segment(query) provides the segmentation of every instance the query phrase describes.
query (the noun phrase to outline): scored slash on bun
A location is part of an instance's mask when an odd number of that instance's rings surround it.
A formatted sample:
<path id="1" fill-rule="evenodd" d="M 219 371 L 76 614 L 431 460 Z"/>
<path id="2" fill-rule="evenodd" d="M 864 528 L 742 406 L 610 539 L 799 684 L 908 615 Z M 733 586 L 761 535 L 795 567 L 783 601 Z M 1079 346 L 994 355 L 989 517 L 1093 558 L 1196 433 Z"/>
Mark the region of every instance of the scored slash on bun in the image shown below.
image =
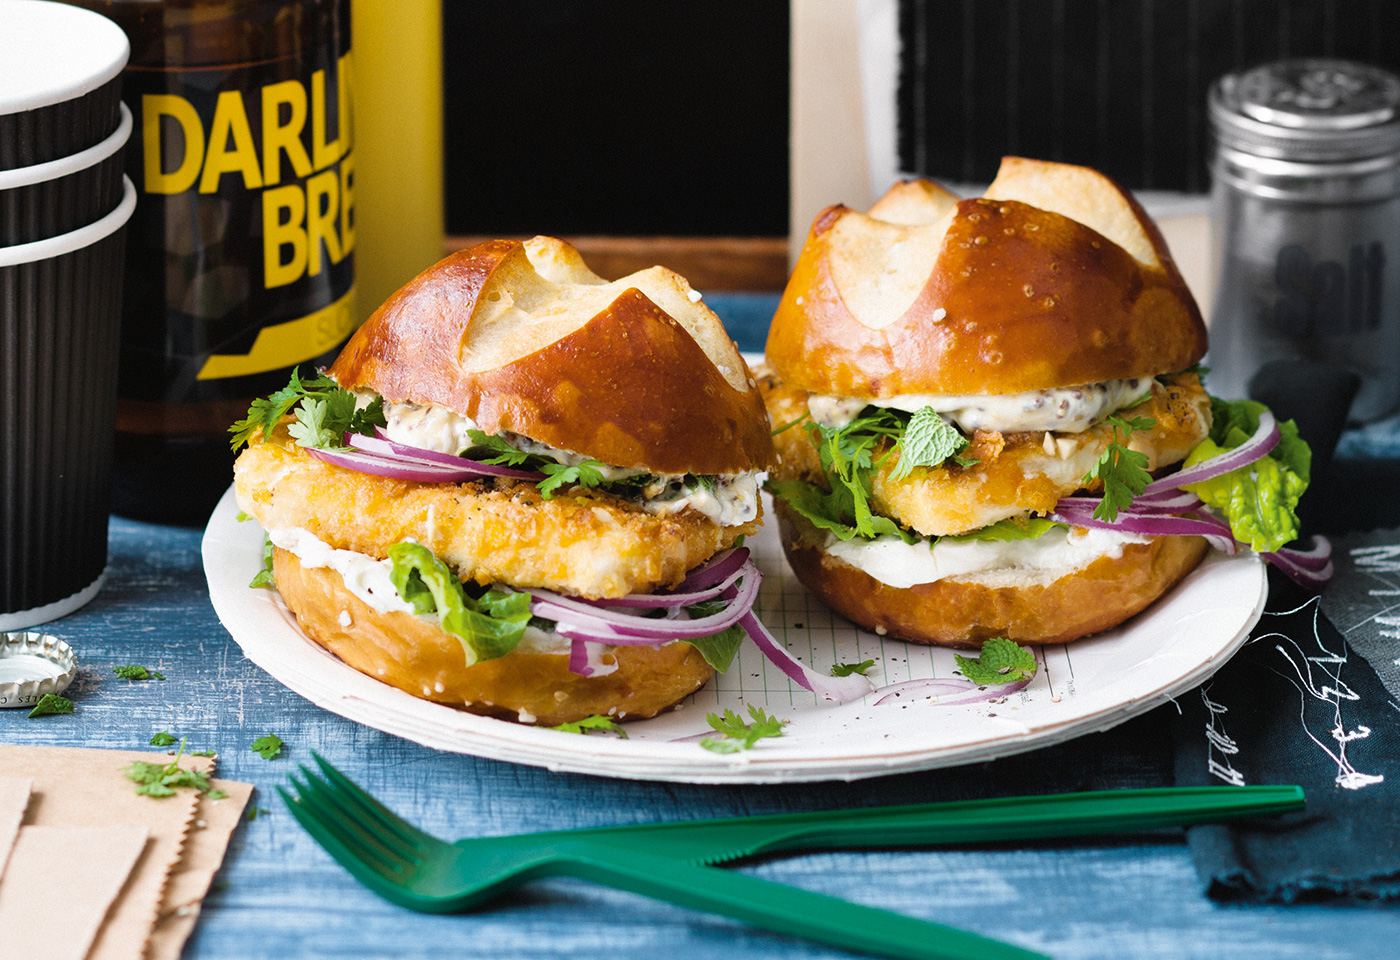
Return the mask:
<path id="1" fill-rule="evenodd" d="M 1157 229 L 1132 197 L 1109 178 L 1086 168 L 1007 157 L 984 198 L 961 200 L 925 180 L 897 186 L 865 215 L 840 205 L 827 208 L 816 220 L 774 318 L 766 347 L 767 359 L 786 382 L 816 394 L 879 398 L 905 393 L 1004 394 L 1183 370 L 1205 353 L 1206 333 L 1202 318 Z"/>
<path id="2" fill-rule="evenodd" d="M 616 466 L 638 467 L 665 474 L 731 474 L 764 469 L 774 457 L 766 416 L 745 364 L 717 318 L 678 275 L 659 266 L 610 283 L 591 273 L 573 248 L 553 238 L 538 237 L 524 243 L 497 239 L 452 255 L 413 280 L 391 297 L 356 333 L 329 372 L 344 388 L 373 390 L 391 402 L 440 405 L 471 418 L 486 433 L 512 432 Z"/>

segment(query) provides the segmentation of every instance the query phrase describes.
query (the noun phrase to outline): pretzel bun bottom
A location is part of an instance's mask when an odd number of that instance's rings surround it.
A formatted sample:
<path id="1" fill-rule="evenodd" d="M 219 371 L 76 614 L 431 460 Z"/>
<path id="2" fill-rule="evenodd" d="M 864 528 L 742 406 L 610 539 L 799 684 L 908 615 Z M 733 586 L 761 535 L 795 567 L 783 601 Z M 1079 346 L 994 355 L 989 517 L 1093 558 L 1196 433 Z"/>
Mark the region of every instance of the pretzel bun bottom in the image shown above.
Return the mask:
<path id="1" fill-rule="evenodd" d="M 616 661 L 615 672 L 585 678 L 569 671 L 567 655 L 518 652 L 466 667 L 461 643 L 429 621 L 403 612 L 379 613 L 348 590 L 339 573 L 329 569 L 304 567 L 295 555 L 279 548 L 274 555 L 274 574 L 279 592 L 307 635 L 354 669 L 417 697 L 479 714 L 550 727 L 600 714 L 621 720 L 648 718 L 669 709 L 706 683 L 714 671 L 691 644 L 678 642 L 658 647 L 617 647 L 603 662 Z"/>
<path id="2" fill-rule="evenodd" d="M 865 629 L 918 643 L 972 648 L 993 637 L 1005 637 L 1021 643 L 1041 644 L 1067 642 L 1112 628 L 1149 606 L 1197 566 L 1209 548 L 1203 538 L 1183 536 L 1158 537 L 1147 543 L 1126 545 L 1119 557 L 1106 556 L 1048 583 L 1031 581 L 1013 586 L 983 584 L 970 576 L 900 588 L 889 586 L 822 549 L 825 535 L 775 497 L 775 509 L 788 562 L 801 583 L 828 607 Z"/>

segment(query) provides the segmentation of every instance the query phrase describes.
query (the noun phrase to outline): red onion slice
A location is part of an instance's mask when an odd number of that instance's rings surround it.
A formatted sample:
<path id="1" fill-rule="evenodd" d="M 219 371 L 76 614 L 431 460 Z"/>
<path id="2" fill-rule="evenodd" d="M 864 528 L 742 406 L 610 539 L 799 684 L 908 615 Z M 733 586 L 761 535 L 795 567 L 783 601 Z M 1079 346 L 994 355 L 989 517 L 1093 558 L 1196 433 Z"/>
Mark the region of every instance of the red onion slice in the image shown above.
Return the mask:
<path id="1" fill-rule="evenodd" d="M 1189 516 L 1134 514 L 1130 510 L 1121 511 L 1116 521 L 1108 522 L 1094 519 L 1090 511 L 1075 507 L 1062 514 L 1058 510 L 1050 515 L 1052 519 L 1075 526 L 1110 530 L 1148 536 L 1178 536 L 1193 535 L 1205 537 L 1212 545 L 1230 555 L 1236 551 L 1236 542 L 1229 526 L 1225 521 L 1206 513 L 1197 512 Z"/>
<path id="2" fill-rule="evenodd" d="M 796 660 L 776 639 L 750 610 L 739 621 L 764 656 L 795 683 L 827 700 L 846 702 L 866 695 L 873 690 L 873 683 L 862 674 L 853 673 L 845 677 L 824 676 Z"/>
<path id="3" fill-rule="evenodd" d="M 572 637 L 577 636 L 614 644 L 650 644 L 709 636 L 736 624 L 757 598 L 761 575 L 751 561 L 745 565 L 742 583 L 726 609 L 710 616 L 692 619 L 652 619 L 601 608 L 539 588 L 524 588 L 534 599 L 530 608 L 534 615 L 555 621 L 560 634 Z"/>
<path id="4" fill-rule="evenodd" d="M 481 472 L 472 469 L 446 466 L 386 457 L 352 449 L 335 449 L 329 450 L 307 447 L 307 451 L 311 456 L 336 466 L 366 474 L 413 482 L 432 483 L 456 482 L 481 476 Z"/>
<path id="5" fill-rule="evenodd" d="M 1217 477 L 1254 462 L 1266 455 L 1277 445 L 1281 437 L 1281 432 L 1276 420 L 1270 411 L 1265 410 L 1260 412 L 1259 425 L 1253 436 L 1243 444 L 1193 466 L 1149 483 L 1142 492 L 1148 495 Z"/>
<path id="6" fill-rule="evenodd" d="M 1283 548 L 1276 552 L 1261 554 L 1265 559 L 1300 585 L 1310 588 L 1320 588 L 1333 576 L 1334 568 L 1331 559 L 1331 544 L 1324 537 L 1315 537 L 1313 545 L 1307 550 Z"/>
<path id="7" fill-rule="evenodd" d="M 882 695 L 873 705 L 878 706 L 894 700 L 903 699 L 906 694 L 921 695 L 935 698 L 948 694 L 967 694 L 950 700 L 938 699 L 936 705 L 943 706 L 961 705 L 996 700 L 1022 689 L 1032 681 L 1033 677 L 994 686 L 982 687 L 964 678 L 938 678 L 905 681 L 879 688 L 875 692 Z"/>
<path id="8" fill-rule="evenodd" d="M 706 589 L 712 585 L 726 579 L 746 562 L 750 555 L 749 549 L 742 547 L 733 547 L 714 556 L 705 564 L 690 572 L 685 579 L 676 587 L 677 592 Z"/>
<path id="9" fill-rule="evenodd" d="M 545 476 L 540 472 L 519 470 L 499 465 L 484 463 L 453 455 L 411 446 L 390 440 L 383 436 L 370 437 L 358 434 L 348 434 L 346 439 L 350 446 L 368 453 L 402 461 L 451 467 L 461 471 L 469 471 L 471 476 L 490 476 L 517 479 L 538 480 Z"/>

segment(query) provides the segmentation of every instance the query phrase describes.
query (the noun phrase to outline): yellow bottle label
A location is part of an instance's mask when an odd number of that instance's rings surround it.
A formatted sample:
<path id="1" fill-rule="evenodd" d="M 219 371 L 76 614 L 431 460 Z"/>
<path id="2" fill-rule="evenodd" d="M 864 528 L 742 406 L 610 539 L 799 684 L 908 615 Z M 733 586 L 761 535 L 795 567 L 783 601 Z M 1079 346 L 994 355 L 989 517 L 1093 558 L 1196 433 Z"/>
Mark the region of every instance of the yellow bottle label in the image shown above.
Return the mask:
<path id="1" fill-rule="evenodd" d="M 352 115 L 353 64 L 350 52 L 332 45 L 315 57 L 296 57 L 219 69 L 129 71 L 125 95 L 140 129 L 128 157 L 128 171 L 143 190 L 128 241 L 128 269 L 120 394 L 131 399 L 177 401 L 260 395 L 285 383 L 287 369 L 306 362 L 326 362 L 354 328 L 354 133 Z"/>

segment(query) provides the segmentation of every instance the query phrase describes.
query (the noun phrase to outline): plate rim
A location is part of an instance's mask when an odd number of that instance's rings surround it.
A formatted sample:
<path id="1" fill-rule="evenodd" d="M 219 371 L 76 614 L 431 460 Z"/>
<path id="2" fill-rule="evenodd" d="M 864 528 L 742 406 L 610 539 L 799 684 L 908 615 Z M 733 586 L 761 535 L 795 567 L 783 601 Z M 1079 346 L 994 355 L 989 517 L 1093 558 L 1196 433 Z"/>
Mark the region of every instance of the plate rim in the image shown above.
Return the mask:
<path id="1" fill-rule="evenodd" d="M 246 657 L 279 682 L 317 706 L 346 719 L 439 750 L 540 767 L 553 771 L 635 780 L 702 784 L 777 783 L 848 781 L 980 762 L 1057 744 L 1091 733 L 1101 732 L 1148 711 L 1201 684 L 1239 650 L 1262 615 L 1268 591 L 1262 559 L 1249 553 L 1227 558 L 1215 551 L 1187 578 L 1209 573 L 1209 565 L 1243 560 L 1255 564 L 1259 587 L 1255 602 L 1239 628 L 1200 663 L 1134 695 L 1033 728 L 1000 717 L 986 736 L 973 742 L 927 747 L 916 744 L 855 756 L 845 753 L 806 757 L 776 749 L 747 751 L 724 755 L 701 750 L 679 754 L 676 741 L 580 737 L 469 713 L 419 698 L 354 670 L 302 633 L 276 591 L 260 596 L 218 567 L 224 548 L 237 549 L 237 507 L 231 485 L 210 516 L 201 541 L 201 556 L 215 614 Z M 248 639 L 246 604 L 253 599 L 260 620 L 276 609 L 285 627 L 300 637 L 305 649 L 290 656 L 269 655 L 269 647 Z M 308 650 L 315 655 L 312 677 L 297 664 Z"/>

